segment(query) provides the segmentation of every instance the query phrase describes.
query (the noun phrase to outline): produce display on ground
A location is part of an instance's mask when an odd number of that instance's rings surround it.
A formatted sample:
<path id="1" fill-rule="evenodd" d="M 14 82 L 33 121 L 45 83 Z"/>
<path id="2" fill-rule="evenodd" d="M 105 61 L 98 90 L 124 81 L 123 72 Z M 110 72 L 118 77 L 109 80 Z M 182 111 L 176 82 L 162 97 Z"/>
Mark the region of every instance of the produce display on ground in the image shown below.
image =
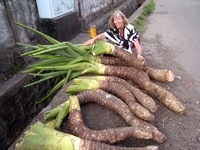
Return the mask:
<path id="1" fill-rule="evenodd" d="M 35 77 L 40 77 L 40 79 L 25 86 L 33 86 L 47 80 L 53 80 L 56 84 L 47 95 L 38 101 L 38 103 L 42 102 L 55 92 L 66 85 L 70 81 L 72 81 L 65 91 L 70 96 L 66 102 L 45 113 L 44 117 L 46 121 L 45 125 L 41 123 L 34 124 L 21 138 L 16 145 L 16 149 L 30 149 L 26 147 L 34 149 L 46 149 L 50 147 L 60 149 L 109 149 L 127 149 L 150 150 L 159 149 L 159 146 L 147 145 L 144 147 L 119 147 L 112 146 L 110 145 L 123 140 L 126 138 L 131 137 L 145 140 L 150 139 L 162 144 L 167 138 L 165 134 L 160 131 L 151 123 L 155 118 L 153 113 L 157 112 L 157 107 L 154 99 L 158 100 L 160 104 L 165 106 L 177 114 L 184 114 L 185 108 L 179 99 L 165 88 L 157 84 L 153 81 L 166 82 L 171 83 L 174 79 L 174 75 L 172 71 L 168 69 L 159 69 L 148 66 L 144 59 L 137 59 L 132 54 L 117 47 L 110 43 L 103 41 L 96 41 L 93 46 L 84 46 L 80 44 L 73 44 L 69 42 L 60 42 L 38 31 L 19 23 L 15 23 L 20 26 L 26 28 L 48 40 L 49 45 L 38 44 L 33 46 L 28 44 L 18 43 L 16 44 L 32 49 L 21 56 L 38 58 L 38 62 L 32 64 L 23 72 Z M 128 125 L 127 127 L 99 130 L 93 130 L 86 126 L 82 118 L 81 109 L 80 105 L 91 102 L 96 103 L 106 107 L 117 113 Z M 75 135 L 71 135 L 58 131 L 62 123 L 68 116 L 71 129 Z M 46 142 L 38 142 L 43 140 Z"/>

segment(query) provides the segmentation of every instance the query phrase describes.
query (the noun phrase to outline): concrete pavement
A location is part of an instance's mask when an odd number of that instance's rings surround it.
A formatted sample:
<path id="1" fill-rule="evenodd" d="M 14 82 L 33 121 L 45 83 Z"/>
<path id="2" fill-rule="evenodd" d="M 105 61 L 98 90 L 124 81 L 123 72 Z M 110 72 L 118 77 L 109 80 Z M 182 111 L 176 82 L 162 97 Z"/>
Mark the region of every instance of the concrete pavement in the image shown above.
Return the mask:
<path id="1" fill-rule="evenodd" d="M 149 40 L 153 39 L 158 38 L 159 42 L 166 46 L 172 51 L 173 51 L 173 55 L 171 59 L 180 64 L 187 73 L 189 73 L 196 82 L 200 82 L 200 29 L 199 31 L 200 23 L 200 1 L 194 0 L 186 1 L 188 0 L 175 0 L 171 1 L 159 0 L 155 0 L 156 6 L 155 12 L 150 16 L 146 32 L 144 34 L 144 38 Z"/>

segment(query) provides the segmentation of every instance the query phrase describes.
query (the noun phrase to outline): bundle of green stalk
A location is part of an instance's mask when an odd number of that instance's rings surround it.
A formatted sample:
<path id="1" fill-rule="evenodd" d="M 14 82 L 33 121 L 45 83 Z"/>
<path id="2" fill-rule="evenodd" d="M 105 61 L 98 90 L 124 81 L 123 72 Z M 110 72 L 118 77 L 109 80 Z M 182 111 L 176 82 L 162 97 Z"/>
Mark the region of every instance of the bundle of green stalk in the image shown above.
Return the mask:
<path id="1" fill-rule="evenodd" d="M 73 135 L 61 132 L 58 131 L 48 127 L 40 122 L 37 122 L 37 123 L 31 126 L 29 130 L 27 130 L 17 143 L 16 146 L 16 150 L 112 150 L 158 150 L 158 146 L 150 146 L 138 148 L 126 147 L 122 147 L 110 145 L 103 143 L 98 142 L 84 139 L 82 139 Z"/>
<path id="2" fill-rule="evenodd" d="M 108 54 L 115 57 L 101 57 L 101 63 L 106 65 L 110 65 L 125 66 L 134 67 L 138 69 L 141 69 L 146 72 L 149 76 L 151 78 L 158 81 L 166 82 L 170 82 L 174 81 L 174 73 L 169 69 L 157 69 L 147 66 L 146 62 L 145 62 L 144 58 L 137 59 L 135 56 L 126 51 L 124 51 L 119 48 L 108 43 L 106 44 L 105 45 L 103 41 L 99 41 L 101 42 L 96 42 L 92 51 L 93 55 L 106 54 Z"/>
<path id="3" fill-rule="evenodd" d="M 28 74 L 33 76 L 34 77 L 40 77 L 40 80 L 38 80 L 25 86 L 25 87 L 32 86 L 36 84 L 38 84 L 47 80 L 53 79 L 56 81 L 55 87 L 48 93 L 45 97 L 38 101 L 38 103 L 41 102 L 46 99 L 57 90 L 63 86 L 70 80 L 76 77 L 81 75 L 84 70 L 91 67 L 92 68 L 97 67 L 99 67 L 92 63 L 98 62 L 102 62 L 103 58 L 101 57 L 96 56 L 94 57 L 91 52 L 91 50 L 92 50 L 90 46 L 78 46 L 73 44 L 69 42 L 60 42 L 34 29 L 19 23 L 15 23 L 18 25 L 27 29 L 28 29 L 44 38 L 49 41 L 50 45 L 44 45 L 38 44 L 33 46 L 33 45 L 26 44 L 22 43 L 17 43 L 17 44 L 26 48 L 30 48 L 33 50 L 22 54 L 23 57 L 27 56 L 36 58 L 40 58 L 40 61 L 29 66 L 27 70 L 26 70 L 21 73 L 28 73 Z M 126 53 L 128 58 L 129 56 L 133 61 L 136 67 L 141 65 L 141 63 L 131 57 L 130 57 L 129 53 Z M 120 50 L 119 49 L 117 55 L 122 55 Z M 107 46 L 109 45 L 103 44 L 101 44 L 103 49 L 103 46 Z M 57 83 L 56 83 L 61 77 L 63 79 Z M 106 52 L 107 54 L 110 52 Z"/>
<path id="4" fill-rule="evenodd" d="M 135 59 L 133 58 L 131 54 L 126 51 L 121 50 L 115 46 L 109 43 L 101 41 L 97 41 L 92 49 L 88 46 L 80 46 L 74 45 L 69 42 L 59 42 L 44 34 L 40 32 L 28 27 L 18 23 L 19 25 L 28 29 L 40 35 L 49 41 L 53 45 L 41 45 L 33 46 L 34 50 L 23 54 L 23 56 L 28 56 L 32 57 L 43 58 L 44 60 L 32 65 L 31 67 L 23 72 L 35 76 L 41 76 L 42 79 L 26 86 L 34 85 L 49 79 L 56 78 L 60 76 L 65 76 L 50 92 L 45 98 L 39 101 L 40 102 L 45 99 L 51 94 L 61 87 L 65 84 L 70 80 L 80 75 L 89 73 L 113 76 L 117 76 L 126 80 L 131 80 L 138 84 L 138 85 L 149 94 L 160 100 L 160 102 L 174 111 L 180 114 L 184 112 L 185 108 L 179 100 L 172 94 L 164 88 L 157 85 L 151 82 L 147 73 L 140 69 L 136 69 L 135 67 L 115 66 L 105 65 L 101 63 L 100 57 L 96 57 L 96 55 L 106 54 L 114 56 L 119 58 L 123 60 L 128 64 L 134 64 Z M 32 47 L 28 45 L 24 45 L 22 46 Z"/>

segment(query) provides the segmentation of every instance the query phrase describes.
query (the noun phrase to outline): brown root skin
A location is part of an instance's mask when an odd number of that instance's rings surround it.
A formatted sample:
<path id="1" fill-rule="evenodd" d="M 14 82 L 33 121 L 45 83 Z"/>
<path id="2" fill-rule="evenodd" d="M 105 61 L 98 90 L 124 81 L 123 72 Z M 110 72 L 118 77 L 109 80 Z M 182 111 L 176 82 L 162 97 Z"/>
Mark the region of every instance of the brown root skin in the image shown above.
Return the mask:
<path id="1" fill-rule="evenodd" d="M 102 90 L 98 89 L 96 90 L 89 90 L 79 93 L 77 96 L 80 103 L 84 103 L 93 102 L 106 107 L 114 111 L 120 115 L 128 124 L 135 127 L 139 127 L 147 129 L 153 130 L 153 133 L 154 137 L 153 137 L 157 142 L 162 143 L 166 140 L 166 136 L 162 133 L 159 131 L 158 131 L 156 127 L 140 119 L 135 117 L 128 106 L 126 104 L 116 97 Z"/>
<path id="2" fill-rule="evenodd" d="M 151 78 L 158 81 L 165 82 L 170 82 L 174 81 L 174 77 L 175 77 L 173 72 L 171 70 L 167 69 L 162 69 L 164 70 L 159 69 L 155 69 L 147 66 L 142 69 L 149 75 L 150 79 Z"/>
<path id="3" fill-rule="evenodd" d="M 75 109 L 70 112 L 69 119 L 70 127 L 74 134 L 79 137 L 85 139 L 91 140 L 93 141 L 104 142 L 109 144 L 113 144 L 123 140 L 129 137 L 131 137 L 141 139 L 152 139 L 153 137 L 153 135 L 152 130 L 148 130 L 143 128 L 133 127 L 126 127 L 116 128 L 101 130 L 92 130 L 86 127 L 83 121 L 83 119 L 80 110 L 75 110 Z"/>
<path id="4" fill-rule="evenodd" d="M 105 65 L 108 65 L 121 66 L 134 67 L 138 69 L 142 69 L 145 65 L 145 60 L 143 59 L 138 59 L 135 57 L 133 56 L 135 55 L 129 54 L 132 55 L 133 59 L 132 57 L 129 63 L 126 62 L 128 61 L 125 61 L 119 58 L 111 56 L 101 56 L 99 57 L 101 61 L 99 62 Z M 120 51 L 122 51 L 121 49 Z"/>
<path id="5" fill-rule="evenodd" d="M 99 88 L 107 92 L 117 96 L 119 98 L 127 104 L 130 108 L 133 113 L 140 118 L 147 121 L 151 121 L 151 123 L 154 119 L 154 115 L 150 113 L 147 109 L 140 105 L 136 100 L 133 94 L 126 88 L 122 85 L 118 83 L 106 81 L 99 81 Z"/>
<path id="6" fill-rule="evenodd" d="M 186 108 L 184 106 L 177 98 L 178 97 L 176 97 L 166 89 L 160 86 L 155 84 L 156 83 L 148 82 L 144 82 L 146 83 L 142 85 L 146 92 L 155 97 L 159 100 L 160 100 L 161 103 L 175 112 L 179 114 L 183 114 L 184 113 Z"/>
<path id="7" fill-rule="evenodd" d="M 144 93 L 140 90 L 137 88 L 133 86 L 128 82 L 125 80 L 124 79 L 113 76 L 106 76 L 106 80 L 110 82 L 114 82 L 118 83 L 122 85 L 131 91 L 132 94 L 136 97 L 137 101 L 143 105 L 143 106 L 149 110 L 149 111 L 154 112 L 157 110 L 157 106 L 155 102 L 151 97 Z"/>
<path id="8" fill-rule="evenodd" d="M 128 67 L 110 66 L 105 66 L 105 68 L 104 75 L 115 76 L 126 79 L 130 79 L 134 81 L 136 83 L 148 93 L 151 95 L 155 96 L 156 98 L 160 100 L 161 104 L 162 103 L 171 109 L 175 112 L 181 114 L 185 112 L 185 108 L 178 99 L 169 92 L 164 88 L 157 85 L 151 82 L 148 75 L 144 72 L 140 70 L 136 69 L 132 67 Z M 177 106 L 172 106 L 175 104 L 177 104 Z M 103 72 L 102 73 L 103 75 Z"/>
<path id="9" fill-rule="evenodd" d="M 132 80 L 139 85 L 144 82 L 146 82 L 150 80 L 148 75 L 143 71 L 135 68 L 133 67 L 116 66 L 113 66 L 105 65 L 105 70 L 102 74 L 110 76 L 114 76 L 125 79 L 126 80 Z"/>
<path id="10" fill-rule="evenodd" d="M 112 56 L 103 56 L 99 57 L 101 61 L 102 64 L 108 65 L 121 66 L 134 67 L 138 69 L 141 69 L 146 72 L 149 76 L 151 78 L 158 81 L 165 82 L 170 82 L 174 81 L 174 74 L 171 70 L 167 69 L 157 69 L 146 66 L 146 62 L 144 58 L 140 59 L 138 59 L 132 54 L 127 51 L 121 49 L 115 46 L 111 53 Z M 114 56 L 116 57 L 111 57 Z"/>
<path id="11" fill-rule="evenodd" d="M 159 147 L 157 146 L 149 146 L 138 148 L 126 147 L 122 147 L 111 145 L 110 145 L 103 143 L 92 141 L 88 140 L 84 140 L 82 139 L 80 143 L 80 149 L 78 150 L 159 150 Z"/>

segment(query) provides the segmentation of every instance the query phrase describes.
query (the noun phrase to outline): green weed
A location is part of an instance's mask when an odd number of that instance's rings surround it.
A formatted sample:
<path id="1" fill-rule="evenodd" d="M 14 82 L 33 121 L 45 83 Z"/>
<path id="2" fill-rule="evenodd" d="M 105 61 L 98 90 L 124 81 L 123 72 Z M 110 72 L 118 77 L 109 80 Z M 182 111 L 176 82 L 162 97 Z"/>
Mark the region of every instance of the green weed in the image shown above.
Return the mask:
<path id="1" fill-rule="evenodd" d="M 141 34 L 143 33 L 145 29 L 145 25 L 147 20 L 147 17 L 151 14 L 152 14 L 155 8 L 155 4 L 154 0 L 150 0 L 149 4 L 148 4 L 145 6 L 144 7 L 142 11 L 142 12 L 138 18 L 131 23 L 131 24 L 135 26 L 139 33 Z"/>

